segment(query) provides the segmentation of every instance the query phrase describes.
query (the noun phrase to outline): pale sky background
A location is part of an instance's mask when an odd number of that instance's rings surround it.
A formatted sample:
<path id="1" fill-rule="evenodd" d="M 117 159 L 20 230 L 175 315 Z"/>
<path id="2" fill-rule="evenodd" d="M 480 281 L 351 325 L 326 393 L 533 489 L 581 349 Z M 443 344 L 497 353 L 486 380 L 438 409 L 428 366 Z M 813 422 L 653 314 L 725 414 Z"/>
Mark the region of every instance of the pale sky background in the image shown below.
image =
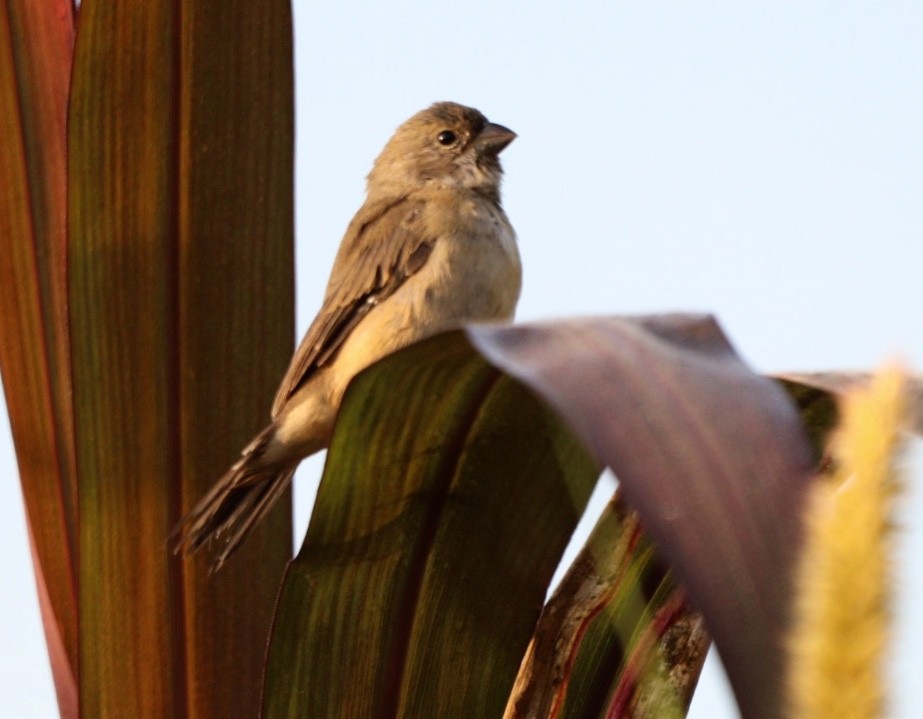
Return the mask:
<path id="1" fill-rule="evenodd" d="M 473 0 L 465 3 L 369 2 L 310 3 L 296 0 L 298 123 L 297 200 L 299 337 L 317 310 L 334 253 L 347 223 L 363 200 L 363 178 L 392 130 L 405 118 L 436 100 L 454 100 L 478 107 L 491 119 L 515 130 L 520 136 L 505 152 L 504 204 L 519 236 L 525 275 L 519 320 L 589 314 L 642 313 L 682 310 L 714 312 L 744 357 L 758 370 L 868 368 L 897 355 L 918 371 L 923 367 L 920 315 L 923 308 L 923 4 L 916 2 L 657 2 L 516 2 Z M 6 411 L 0 412 L 0 563 L 6 576 L 0 600 L 0 705 L 8 717 L 54 717 L 56 709 L 40 625 Z M 894 695 L 891 716 L 911 719 L 923 711 L 923 609 L 912 598 L 923 594 L 923 454 L 917 448 L 909 469 L 898 570 L 898 616 L 894 659 L 889 664 Z M 737 716 L 718 662 L 709 660 L 691 715 L 700 719 Z M 301 469 L 297 500 L 302 528 L 322 464 L 316 459 Z"/>

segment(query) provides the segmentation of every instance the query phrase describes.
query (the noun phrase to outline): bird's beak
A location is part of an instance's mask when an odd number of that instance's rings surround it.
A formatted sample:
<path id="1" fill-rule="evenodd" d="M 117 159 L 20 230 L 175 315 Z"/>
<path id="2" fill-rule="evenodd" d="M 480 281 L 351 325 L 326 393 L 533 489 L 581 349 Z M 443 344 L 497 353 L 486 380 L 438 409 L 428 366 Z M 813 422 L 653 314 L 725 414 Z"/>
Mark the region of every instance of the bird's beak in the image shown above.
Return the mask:
<path id="1" fill-rule="evenodd" d="M 501 125 L 493 123 L 488 123 L 481 131 L 478 135 L 475 141 L 479 155 L 491 155 L 496 156 L 517 137 L 516 133 L 509 129 Z"/>

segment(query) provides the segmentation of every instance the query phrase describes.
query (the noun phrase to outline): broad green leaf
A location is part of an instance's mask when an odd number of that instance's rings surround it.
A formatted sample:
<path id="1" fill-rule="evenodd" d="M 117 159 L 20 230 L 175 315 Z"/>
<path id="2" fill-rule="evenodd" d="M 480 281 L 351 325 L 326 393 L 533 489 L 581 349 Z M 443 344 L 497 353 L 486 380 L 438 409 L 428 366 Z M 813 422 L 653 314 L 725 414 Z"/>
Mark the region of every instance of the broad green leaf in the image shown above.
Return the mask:
<path id="1" fill-rule="evenodd" d="M 628 503 L 639 512 L 644 527 L 701 612 L 720 654 L 744 717 L 778 717 L 784 715 L 784 657 L 782 638 L 791 614 L 793 567 L 802 537 L 801 509 L 812 474 L 812 451 L 795 409 L 778 385 L 749 371 L 737 357 L 715 322 L 709 317 L 675 315 L 659 317 L 598 319 L 506 328 L 472 328 L 470 337 L 490 361 L 534 389 L 566 418 L 599 460 L 614 469 Z"/>
<path id="2" fill-rule="evenodd" d="M 643 533 L 637 513 L 627 508 L 618 491 L 604 510 L 586 544 L 545 607 L 504 715 L 508 719 L 550 717 L 581 719 L 627 716 L 652 719 L 685 715 L 710 643 L 701 616 L 689 607 L 685 594 Z"/>
<path id="3" fill-rule="evenodd" d="M 65 0 L 10 0 L 0 7 L 0 264 L 0 367 L 22 484 L 41 608 L 61 715 L 77 716 L 76 499 L 64 267 L 66 206 L 65 129 L 74 27 L 71 3 Z"/>
<path id="4" fill-rule="evenodd" d="M 283 1 L 180 3 L 144 0 L 83 0 L 80 11 L 69 119 L 69 288 L 79 500 L 80 689 L 82 714 L 94 717 L 252 716 L 257 713 L 261 665 L 277 585 L 290 551 L 290 518 L 286 501 L 218 578 L 206 582 L 206 560 L 173 558 L 166 543 L 171 528 L 267 419 L 270 397 L 292 349 L 292 73 L 290 7 Z"/>
<path id="5" fill-rule="evenodd" d="M 264 690 L 264 717 L 500 717 L 542 605 L 547 584 L 598 476 L 598 468 L 562 423 L 521 385 L 488 365 L 459 331 L 435 337 L 389 357 L 360 375 L 351 385 L 342 407 L 305 543 L 288 570 L 278 604 L 269 651 Z"/>

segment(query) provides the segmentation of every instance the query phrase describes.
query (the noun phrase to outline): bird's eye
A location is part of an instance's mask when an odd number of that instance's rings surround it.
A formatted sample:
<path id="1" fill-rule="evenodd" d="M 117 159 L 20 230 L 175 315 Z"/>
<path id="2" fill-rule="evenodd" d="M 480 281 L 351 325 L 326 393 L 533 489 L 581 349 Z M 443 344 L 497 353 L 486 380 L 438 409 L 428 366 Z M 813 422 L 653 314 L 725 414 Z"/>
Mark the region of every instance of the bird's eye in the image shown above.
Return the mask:
<path id="1" fill-rule="evenodd" d="M 456 134 L 450 130 L 443 130 L 438 134 L 437 139 L 440 144 L 444 146 L 449 146 L 455 143 L 457 139 Z"/>

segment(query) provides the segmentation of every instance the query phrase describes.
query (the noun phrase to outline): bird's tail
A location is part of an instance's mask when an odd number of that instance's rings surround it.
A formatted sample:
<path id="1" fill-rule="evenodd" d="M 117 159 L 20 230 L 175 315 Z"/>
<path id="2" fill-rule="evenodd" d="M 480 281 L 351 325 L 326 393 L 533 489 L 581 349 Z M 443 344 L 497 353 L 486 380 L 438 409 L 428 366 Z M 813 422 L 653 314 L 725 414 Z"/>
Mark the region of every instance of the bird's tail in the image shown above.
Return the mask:
<path id="1" fill-rule="evenodd" d="M 289 465 L 267 462 L 264 454 L 276 428 L 269 426 L 255 438 L 242 453 L 241 457 L 216 483 L 206 496 L 180 522 L 171 535 L 175 553 L 195 551 L 208 544 L 212 555 L 211 573 L 217 571 L 242 542 L 253 528 L 272 507 L 287 487 L 298 464 L 298 459 Z"/>

